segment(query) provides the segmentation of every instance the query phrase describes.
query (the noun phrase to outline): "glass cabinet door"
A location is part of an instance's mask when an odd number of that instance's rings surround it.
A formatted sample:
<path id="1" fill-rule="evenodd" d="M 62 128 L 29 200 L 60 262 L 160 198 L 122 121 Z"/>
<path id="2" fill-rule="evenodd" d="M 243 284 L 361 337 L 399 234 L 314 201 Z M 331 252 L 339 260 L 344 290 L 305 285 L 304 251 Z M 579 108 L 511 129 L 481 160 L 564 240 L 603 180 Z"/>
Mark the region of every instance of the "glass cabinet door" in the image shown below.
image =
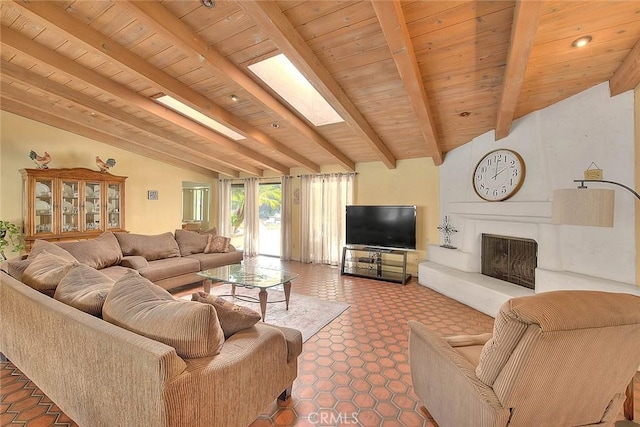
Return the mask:
<path id="1" fill-rule="evenodd" d="M 54 202 L 53 193 L 53 180 L 49 179 L 36 179 L 34 189 L 35 187 L 34 195 L 35 199 L 34 204 L 35 209 L 34 216 L 34 234 L 49 234 L 55 232 L 54 224 L 53 211 Z"/>
<path id="2" fill-rule="evenodd" d="M 107 229 L 120 229 L 122 224 L 121 217 L 122 206 L 121 205 L 121 199 L 122 193 L 121 188 L 121 184 L 113 183 L 108 183 L 107 198 Z"/>
<path id="3" fill-rule="evenodd" d="M 62 202 L 61 208 L 62 220 L 61 232 L 78 232 L 80 223 L 79 218 L 79 206 L 80 202 L 79 195 L 79 191 L 80 185 L 78 181 L 62 181 L 62 188 L 61 186 L 62 196 L 61 198 Z"/>
<path id="4" fill-rule="evenodd" d="M 100 220 L 101 216 L 100 210 L 101 206 L 101 186 L 100 182 L 85 182 L 84 195 L 84 203 L 85 229 L 86 231 L 95 230 L 101 230 Z"/>

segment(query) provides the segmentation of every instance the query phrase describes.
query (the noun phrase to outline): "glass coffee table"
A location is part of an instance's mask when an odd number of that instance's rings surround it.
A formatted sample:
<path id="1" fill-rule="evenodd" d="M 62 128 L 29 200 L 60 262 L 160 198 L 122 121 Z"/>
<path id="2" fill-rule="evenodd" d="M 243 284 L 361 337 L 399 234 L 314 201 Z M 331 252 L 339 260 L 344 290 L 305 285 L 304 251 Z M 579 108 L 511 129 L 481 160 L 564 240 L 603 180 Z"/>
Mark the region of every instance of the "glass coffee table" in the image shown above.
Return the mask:
<path id="1" fill-rule="evenodd" d="M 228 283 L 232 285 L 232 297 L 254 302 L 259 302 L 263 323 L 265 318 L 267 302 L 285 302 L 288 311 L 291 287 L 291 281 L 296 278 L 298 274 L 276 269 L 254 266 L 249 266 L 240 264 L 231 265 L 210 269 L 199 272 L 198 275 L 210 280 L 212 282 L 217 282 Z M 274 287 L 282 284 L 284 289 L 285 301 L 268 301 L 268 294 L 267 289 Z M 247 288 L 259 288 L 259 295 L 258 299 L 246 295 L 236 297 L 236 286 Z M 210 293 L 210 284 L 205 281 L 204 290 L 206 293 Z"/>

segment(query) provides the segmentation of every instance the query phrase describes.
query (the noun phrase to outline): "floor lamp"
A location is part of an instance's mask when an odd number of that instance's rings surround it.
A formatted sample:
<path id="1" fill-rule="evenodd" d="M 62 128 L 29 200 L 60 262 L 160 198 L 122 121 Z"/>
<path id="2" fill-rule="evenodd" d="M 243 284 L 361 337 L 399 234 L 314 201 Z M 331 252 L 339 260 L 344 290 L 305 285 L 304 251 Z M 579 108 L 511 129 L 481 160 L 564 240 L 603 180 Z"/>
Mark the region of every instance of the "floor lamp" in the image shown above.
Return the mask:
<path id="1" fill-rule="evenodd" d="M 623 184 L 617 182 L 605 180 L 596 180 L 582 179 L 573 181 L 580 184 L 576 189 L 564 189 L 554 190 L 554 197 L 552 205 L 552 223 L 559 224 L 605 227 L 613 227 L 615 191 L 610 189 L 590 189 L 584 184 L 590 182 L 617 185 L 629 191 L 633 194 L 640 200 L 640 194 L 631 188 Z"/>

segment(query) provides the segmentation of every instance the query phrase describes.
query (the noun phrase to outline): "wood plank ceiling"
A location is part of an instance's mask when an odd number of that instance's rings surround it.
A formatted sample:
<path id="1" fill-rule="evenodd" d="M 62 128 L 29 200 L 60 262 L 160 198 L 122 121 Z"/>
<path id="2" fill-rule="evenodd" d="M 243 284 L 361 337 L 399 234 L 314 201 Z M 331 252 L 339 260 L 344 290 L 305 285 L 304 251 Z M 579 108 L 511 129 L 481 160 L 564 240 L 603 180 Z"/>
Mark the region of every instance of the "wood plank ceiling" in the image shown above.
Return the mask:
<path id="1" fill-rule="evenodd" d="M 210 9 L 199 0 L 134 1 L 10 1 L 0 1 L 1 20 L 0 107 L 5 110 L 136 153 L 212 176 L 281 175 L 298 166 L 307 172 L 319 172 L 324 165 L 339 165 L 353 171 L 356 163 L 379 161 L 392 170 L 400 159 L 431 157 L 437 166 L 445 160 L 447 152 L 494 128 L 498 139 L 508 135 L 514 119 L 550 105 L 600 83 L 610 81 L 612 96 L 634 88 L 640 81 L 640 1 L 373 1 L 213 1 Z M 247 66 L 283 52 L 345 120 L 339 123 L 315 127 L 249 71 Z M 168 94 L 243 135 L 245 139 L 234 141 L 153 101 L 157 94 Z M 593 39 L 584 49 L 571 47 L 574 39 L 588 35 Z"/>

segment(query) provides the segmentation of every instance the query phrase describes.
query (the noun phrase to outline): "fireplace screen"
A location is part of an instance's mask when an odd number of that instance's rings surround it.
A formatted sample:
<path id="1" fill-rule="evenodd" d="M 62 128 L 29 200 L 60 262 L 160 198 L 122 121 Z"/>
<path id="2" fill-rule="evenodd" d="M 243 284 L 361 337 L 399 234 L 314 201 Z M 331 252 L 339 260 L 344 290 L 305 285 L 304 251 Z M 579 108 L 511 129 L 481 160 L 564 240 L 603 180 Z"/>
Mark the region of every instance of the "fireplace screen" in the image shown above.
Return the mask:
<path id="1" fill-rule="evenodd" d="M 537 241 L 530 239 L 482 234 L 482 248 L 481 273 L 485 275 L 509 282 L 535 290 L 535 269 L 537 265 Z"/>

